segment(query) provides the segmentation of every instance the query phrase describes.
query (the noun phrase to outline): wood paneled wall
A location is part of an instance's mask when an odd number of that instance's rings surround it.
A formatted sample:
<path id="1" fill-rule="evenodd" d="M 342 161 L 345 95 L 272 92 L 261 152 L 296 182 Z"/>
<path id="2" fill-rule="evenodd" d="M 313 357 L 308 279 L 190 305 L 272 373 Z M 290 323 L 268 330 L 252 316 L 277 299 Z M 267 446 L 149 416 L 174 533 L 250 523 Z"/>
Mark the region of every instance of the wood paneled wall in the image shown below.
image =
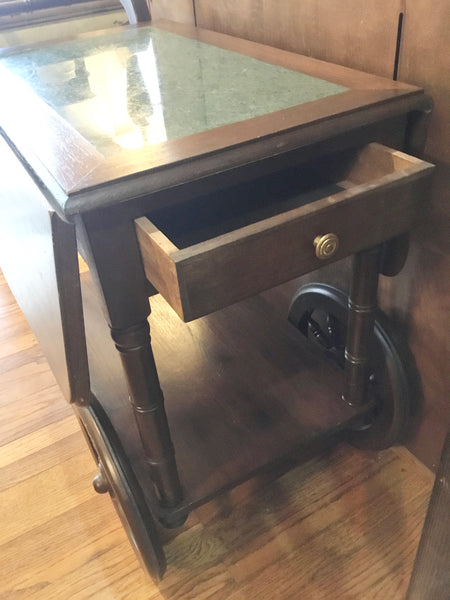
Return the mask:
<path id="1" fill-rule="evenodd" d="M 435 159 L 450 164 L 450 0 L 436 0 L 432 3 L 428 0 L 407 0 L 406 5 L 399 69 L 399 79 L 403 81 L 424 87 L 427 93 L 433 98 L 435 105 L 428 135 L 426 153 Z"/>
<path id="2" fill-rule="evenodd" d="M 399 12 L 404 15 L 398 79 L 422 86 L 435 102 L 425 153 L 432 161 L 440 163 L 434 183 L 429 204 L 412 235 L 410 255 L 404 271 L 394 280 L 382 280 L 381 301 L 383 307 L 407 333 L 420 372 L 423 401 L 421 418 L 409 446 L 424 463 L 433 468 L 437 462 L 445 434 L 450 425 L 449 370 L 450 359 L 448 339 L 450 307 L 450 230 L 449 226 L 450 204 L 450 0 L 436 0 L 430 5 L 429 0 L 374 0 L 370 2 L 325 0 L 282 0 L 228 0 L 220 3 L 215 0 L 195 0 L 197 20 L 199 26 L 283 48 L 388 77 L 393 75 Z M 345 268 L 332 266 L 324 275 L 329 282 L 346 281 Z"/>
<path id="3" fill-rule="evenodd" d="M 398 17 L 401 7 L 401 0 L 380 0 L 369 2 L 362 2 L 358 0 L 347 0 L 341 3 L 334 0 L 301 0 L 284 0 L 280 2 L 276 0 L 228 0 L 224 3 L 213 0 L 196 0 L 196 7 L 198 26 L 212 29 L 333 62 L 387 76 L 392 76 L 396 43 Z M 379 28 L 380 16 L 381 14 L 386 25 Z"/>
<path id="4" fill-rule="evenodd" d="M 173 21 L 194 24 L 194 5 L 193 0 L 150 0 L 150 7 L 152 18 L 152 20 L 165 19 Z"/>
<path id="5" fill-rule="evenodd" d="M 393 75 L 399 13 L 405 14 L 400 59 L 399 79 L 424 86 L 434 99 L 436 106 L 431 125 L 427 152 L 434 157 L 450 164 L 450 101 L 450 0 L 436 0 L 430 8 L 430 0 L 380 0 L 368 2 L 357 0 L 348 0 L 344 3 L 333 0 L 285 0 L 281 3 L 274 0 L 228 0 L 224 3 L 213 0 L 195 0 L 198 26 L 264 43 L 388 77 Z"/>
<path id="6" fill-rule="evenodd" d="M 433 99 L 435 104 L 428 134 L 425 154 L 438 165 L 428 205 L 412 235 L 410 257 L 404 273 L 400 275 L 396 293 L 390 303 L 391 310 L 396 312 L 408 328 L 410 341 L 420 373 L 424 400 L 422 416 L 409 448 L 427 464 L 435 469 L 439 456 L 439 450 L 450 425 L 450 348 L 448 337 L 450 329 L 450 78 L 450 0 L 438 0 L 430 4 L 429 0 L 407 0 L 399 68 L 399 79 L 423 87 Z"/>

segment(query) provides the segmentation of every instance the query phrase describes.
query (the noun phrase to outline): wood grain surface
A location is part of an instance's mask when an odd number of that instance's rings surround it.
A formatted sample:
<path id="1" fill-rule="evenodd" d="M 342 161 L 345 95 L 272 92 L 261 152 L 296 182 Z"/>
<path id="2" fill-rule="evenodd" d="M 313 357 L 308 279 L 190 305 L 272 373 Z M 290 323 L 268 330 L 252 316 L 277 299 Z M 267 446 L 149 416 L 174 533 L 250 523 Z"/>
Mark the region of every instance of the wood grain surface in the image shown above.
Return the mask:
<path id="1" fill-rule="evenodd" d="M 446 437 L 426 518 L 418 550 L 416 557 L 408 591 L 407 600 L 438 600 L 448 597 L 450 592 L 450 572 L 449 568 L 450 560 L 450 521 L 448 517 L 450 506 L 450 490 L 449 486 L 450 468 L 450 431 Z"/>
<path id="2" fill-rule="evenodd" d="M 402 0 L 380 0 L 376 3 L 349 0 L 345 3 L 326 0 L 319 2 L 312 0 L 285 0 L 281 3 L 274 0 L 229 0 L 225 2 L 216 2 L 212 0 L 196 0 L 196 11 L 199 26 L 264 43 L 328 61 L 346 65 L 388 77 L 392 76 L 396 41 L 398 15 L 401 10 Z"/>
<path id="3" fill-rule="evenodd" d="M 80 286 L 77 271 L 77 253 L 74 227 L 59 219 L 47 203 L 45 198 L 15 155 L 10 150 L 4 140 L 0 138 L 0 163 L 3 169 L 0 193 L 0 263 L 17 300 L 42 347 L 65 396 L 70 402 L 80 402 L 89 395 L 89 379 L 83 325 Z"/>
<path id="4" fill-rule="evenodd" d="M 425 188 L 419 180 L 433 169 L 429 164 L 377 144 L 371 144 L 358 153 L 340 153 L 338 157 L 321 158 L 318 162 L 298 167 L 296 176 L 291 176 L 286 190 L 281 186 L 291 173 L 285 171 L 269 178 L 262 178 L 243 188 L 231 188 L 222 195 L 216 194 L 185 206 L 182 216 L 168 212 L 162 222 L 161 230 L 154 228 L 162 219 L 158 215 L 139 218 L 135 223 L 147 278 L 165 297 L 183 320 L 189 321 L 290 280 L 326 264 L 315 256 L 313 239 L 331 231 L 339 238 L 339 250 L 325 262 L 335 261 L 366 248 L 382 243 L 409 229 L 423 197 Z"/>
<path id="5" fill-rule="evenodd" d="M 434 107 L 427 139 L 426 149 L 427 155 L 444 162 L 448 165 L 450 161 L 450 104 L 448 100 L 450 93 L 450 77 L 441 75 L 450 72 L 450 35 L 448 25 L 450 21 L 450 3 L 446 0 L 435 2 L 431 11 L 427 0 L 408 0 L 399 67 L 399 80 L 423 86 L 434 101 Z"/>
<path id="6" fill-rule="evenodd" d="M 199 26 L 269 44 L 389 77 L 393 74 L 394 31 L 400 11 L 404 14 L 397 78 L 401 81 L 421 86 L 434 102 L 425 148 L 426 155 L 431 162 L 439 162 L 428 206 L 412 234 L 409 259 L 398 277 L 382 281 L 381 300 L 383 307 L 407 334 L 417 362 L 422 382 L 423 407 L 416 433 L 408 446 L 429 468 L 436 468 L 445 435 L 450 422 L 450 411 L 448 399 L 449 381 L 448 309 L 449 287 L 449 268 L 450 146 L 448 142 L 450 130 L 449 76 L 442 76 L 450 71 L 450 37 L 449 33 L 450 7 L 448 0 L 437 0 L 431 9 L 428 0 L 407 0 L 373 3 L 312 1 L 236 0 L 220 3 L 209 0 L 195 0 Z M 334 265 L 325 273 L 310 275 L 314 280 L 319 277 L 329 283 L 347 282 L 346 267 Z"/>
<path id="7" fill-rule="evenodd" d="M 193 0 L 151 0 L 151 5 L 152 20 L 156 21 L 160 19 L 165 19 L 173 21 L 194 24 L 195 17 L 194 12 L 194 4 Z"/>
<path id="8" fill-rule="evenodd" d="M 171 32 L 295 70 L 348 87 L 348 91 L 314 101 L 177 139 L 173 139 L 105 158 L 67 121 L 55 113 L 20 80 L 16 80 L 3 68 L 1 73 L 9 93 L 0 99 L 1 126 L 27 164 L 52 192 L 52 202 L 57 211 L 66 215 L 97 206 L 122 202 L 142 193 L 154 191 L 156 184 L 163 188 L 191 179 L 194 171 L 197 178 L 235 166 L 279 153 L 281 148 L 285 151 L 328 139 L 345 132 L 358 130 L 366 125 L 385 119 L 404 116 L 419 103 L 423 94 L 421 89 L 285 51 L 210 31 L 198 30 L 188 24 L 160 21 L 157 26 Z M 12 51 L 8 49 L 0 53 L 5 56 Z M 18 112 L 17 105 L 28 108 Z M 54 178 L 61 189 L 56 190 Z M 44 137 L 48 142 L 43 150 Z"/>
<path id="9" fill-rule="evenodd" d="M 183 529 L 164 534 L 169 568 L 163 581 L 158 587 L 144 577 L 108 497 L 96 495 L 90 483 L 97 471 L 71 410 L 59 392 L 50 371 L 4 280 L 0 277 L 0 571 L 0 596 L 2 600 L 78 598 L 152 600 L 242 600 L 251 598 L 289 600 L 301 597 L 316 600 L 333 596 L 337 600 L 375 600 L 379 598 L 402 599 L 405 595 L 433 481 L 432 474 L 402 448 L 377 453 L 361 452 L 344 445 L 319 456 L 274 481 L 262 478 L 249 482 L 192 513 Z"/>

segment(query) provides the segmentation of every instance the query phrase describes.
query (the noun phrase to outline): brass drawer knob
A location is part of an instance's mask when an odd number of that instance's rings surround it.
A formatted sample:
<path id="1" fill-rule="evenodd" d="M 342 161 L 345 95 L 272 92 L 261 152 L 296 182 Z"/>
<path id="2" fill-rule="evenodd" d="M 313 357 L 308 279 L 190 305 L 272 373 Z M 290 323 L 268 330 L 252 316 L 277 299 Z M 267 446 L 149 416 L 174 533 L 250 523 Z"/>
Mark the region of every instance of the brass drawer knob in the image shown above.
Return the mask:
<path id="1" fill-rule="evenodd" d="M 314 240 L 315 252 L 318 259 L 325 260 L 331 258 L 336 252 L 339 246 L 339 239 L 337 235 L 332 233 L 328 233 L 323 235 L 317 236 Z"/>

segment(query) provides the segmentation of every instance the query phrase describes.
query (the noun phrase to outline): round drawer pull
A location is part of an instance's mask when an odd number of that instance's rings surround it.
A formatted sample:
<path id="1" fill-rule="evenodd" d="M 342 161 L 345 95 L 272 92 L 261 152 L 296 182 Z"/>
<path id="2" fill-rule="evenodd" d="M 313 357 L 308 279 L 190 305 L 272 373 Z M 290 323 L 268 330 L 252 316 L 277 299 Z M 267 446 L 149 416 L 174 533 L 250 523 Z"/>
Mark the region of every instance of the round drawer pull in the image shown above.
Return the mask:
<path id="1" fill-rule="evenodd" d="M 315 252 L 318 259 L 325 260 L 332 257 L 336 252 L 339 246 L 339 240 L 337 235 L 332 233 L 328 233 L 323 235 L 317 236 L 314 240 Z"/>

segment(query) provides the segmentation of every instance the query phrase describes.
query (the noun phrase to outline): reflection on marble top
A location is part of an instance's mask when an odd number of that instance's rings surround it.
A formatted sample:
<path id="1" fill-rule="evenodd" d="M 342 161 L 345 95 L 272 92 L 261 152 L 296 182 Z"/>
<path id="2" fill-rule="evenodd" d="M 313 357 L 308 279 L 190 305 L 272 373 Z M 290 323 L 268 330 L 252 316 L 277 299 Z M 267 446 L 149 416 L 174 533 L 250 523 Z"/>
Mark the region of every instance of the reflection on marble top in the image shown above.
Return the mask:
<path id="1" fill-rule="evenodd" d="M 346 91 L 344 87 L 191 39 L 150 27 L 142 27 L 79 39 L 6 56 L 0 62 L 16 75 L 25 80 L 34 91 L 66 119 L 103 154 L 112 155 L 121 149 L 134 148 L 182 137 L 283 109 Z"/>

